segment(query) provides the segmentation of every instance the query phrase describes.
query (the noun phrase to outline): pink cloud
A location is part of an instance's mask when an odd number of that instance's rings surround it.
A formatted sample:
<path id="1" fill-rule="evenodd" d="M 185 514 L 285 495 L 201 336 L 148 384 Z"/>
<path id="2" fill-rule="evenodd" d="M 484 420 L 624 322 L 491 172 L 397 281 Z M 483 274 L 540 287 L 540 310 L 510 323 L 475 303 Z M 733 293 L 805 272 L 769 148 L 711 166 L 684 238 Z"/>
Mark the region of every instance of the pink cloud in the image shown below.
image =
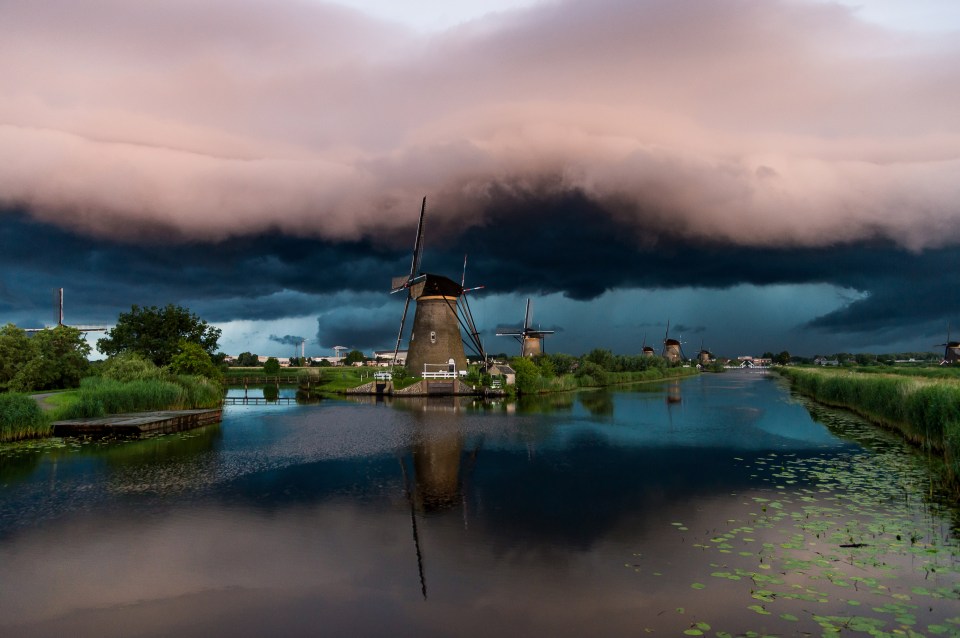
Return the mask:
<path id="1" fill-rule="evenodd" d="M 960 119 L 960 47 L 949 39 L 883 31 L 837 5 L 765 0 L 558 2 L 496 15 L 432 35 L 419 35 L 335 5 L 303 1 L 209 0 L 204 3 L 103 0 L 92 2 L 7 2 L 0 11 L 0 158 L 0 202 L 26 205 L 40 219 L 83 232 L 132 239 L 162 231 L 173 237 L 213 240 L 271 229 L 335 239 L 385 235 L 414 219 L 420 196 L 429 195 L 433 214 L 478 222 L 491 184 L 532 189 L 581 189 L 644 231 L 668 227 L 685 235 L 752 245 L 822 245 L 882 234 L 916 249 L 960 241 Z"/>

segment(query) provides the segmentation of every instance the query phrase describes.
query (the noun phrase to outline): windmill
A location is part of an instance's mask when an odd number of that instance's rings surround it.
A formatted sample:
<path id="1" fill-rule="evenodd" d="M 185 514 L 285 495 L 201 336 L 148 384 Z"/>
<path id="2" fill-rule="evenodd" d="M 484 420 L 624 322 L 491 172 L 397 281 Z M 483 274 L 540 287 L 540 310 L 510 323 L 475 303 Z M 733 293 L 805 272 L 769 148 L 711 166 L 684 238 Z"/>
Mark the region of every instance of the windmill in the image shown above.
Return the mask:
<path id="1" fill-rule="evenodd" d="M 700 350 L 697 357 L 698 359 L 698 363 L 703 366 L 709 365 L 713 357 L 712 353 L 708 350 L 704 348 L 703 344 L 703 340 L 701 338 L 701 343 Z"/>
<path id="2" fill-rule="evenodd" d="M 54 313 L 57 324 L 54 328 L 68 325 L 64 323 L 64 289 L 61 287 L 54 291 Z M 79 325 L 77 326 L 66 326 L 78 329 L 81 333 L 94 332 L 106 332 L 109 328 L 105 326 L 93 326 Z M 51 328 L 29 328 L 24 331 L 30 333 L 43 331 Z"/>
<path id="3" fill-rule="evenodd" d="M 668 319 L 661 356 L 671 363 L 677 363 L 685 358 L 682 351 L 682 344 L 680 340 L 669 338 L 669 327 L 670 323 Z"/>
<path id="4" fill-rule="evenodd" d="M 497 332 L 495 336 L 511 336 L 517 339 L 521 345 L 521 357 L 531 357 L 543 352 L 543 338 L 547 335 L 554 334 L 555 331 L 549 330 L 534 329 L 531 325 L 531 301 L 528 297 L 526 304 L 526 311 L 523 326 L 520 332 Z"/>
<path id="5" fill-rule="evenodd" d="M 655 351 L 653 347 L 646 344 L 646 332 L 644 335 L 642 349 L 642 357 L 652 357 L 655 355 Z"/>
<path id="6" fill-rule="evenodd" d="M 409 275 L 393 278 L 391 294 L 403 291 L 407 293 L 396 344 L 393 361 L 396 365 L 407 314 L 411 300 L 417 302 L 405 366 L 412 374 L 419 375 L 430 365 L 435 369 L 446 368 L 451 362 L 459 370 L 465 370 L 467 366 L 464 343 L 484 360 L 486 356 L 465 293 L 468 289 L 447 277 L 420 271 L 424 244 L 423 237 L 426 197 L 423 197 Z M 461 337 L 461 329 L 467 334 L 466 338 Z"/>
<path id="7" fill-rule="evenodd" d="M 939 344 L 935 344 L 935 346 L 941 346 L 945 348 L 941 365 L 948 365 L 960 362 L 960 342 L 951 340 L 950 327 L 948 323 L 947 332 L 947 338 L 945 343 Z"/>

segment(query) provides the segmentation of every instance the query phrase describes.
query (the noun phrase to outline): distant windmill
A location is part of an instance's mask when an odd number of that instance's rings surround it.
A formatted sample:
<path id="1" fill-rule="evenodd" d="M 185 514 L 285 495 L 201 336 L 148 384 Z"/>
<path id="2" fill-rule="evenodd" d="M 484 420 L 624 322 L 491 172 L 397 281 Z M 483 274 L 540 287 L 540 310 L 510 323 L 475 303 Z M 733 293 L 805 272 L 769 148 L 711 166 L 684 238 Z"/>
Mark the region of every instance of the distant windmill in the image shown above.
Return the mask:
<path id="1" fill-rule="evenodd" d="M 698 361 L 703 367 L 709 364 L 713 358 L 713 356 L 711 352 L 703 347 L 703 341 L 701 338 L 701 345 L 700 350 L 698 353 Z"/>
<path id="2" fill-rule="evenodd" d="M 521 345 L 521 357 L 531 357 L 543 352 L 543 338 L 547 335 L 554 334 L 555 331 L 549 330 L 534 329 L 531 325 L 531 301 L 528 297 L 526 304 L 526 311 L 523 326 L 520 332 L 497 332 L 495 336 L 511 336 L 517 339 Z"/>
<path id="3" fill-rule="evenodd" d="M 61 287 L 54 291 L 54 317 L 57 323 L 54 327 L 65 326 L 64 321 L 64 289 Z M 101 326 L 90 326 L 80 325 L 78 326 L 68 326 L 76 329 L 83 333 L 90 332 L 105 332 L 109 327 Z M 25 332 L 40 332 L 51 328 L 27 328 Z"/>
<path id="4" fill-rule="evenodd" d="M 406 368 L 414 375 L 420 375 L 428 364 L 435 367 L 446 366 L 452 361 L 458 370 L 465 370 L 467 366 L 464 343 L 482 358 L 486 357 L 465 293 L 463 281 L 459 284 L 445 276 L 420 272 L 423 249 L 423 234 L 426 197 L 423 197 L 409 275 L 393 278 L 391 294 L 406 290 L 407 295 L 398 333 L 393 362 L 397 365 L 404 325 L 411 300 L 416 301 L 416 308 L 406 361 Z M 466 338 L 461 337 L 461 329 L 466 334 Z"/>
<path id="5" fill-rule="evenodd" d="M 663 343 L 663 347 L 661 355 L 671 363 L 677 363 L 685 358 L 682 351 L 682 344 L 680 340 L 669 338 L 669 327 L 670 323 L 668 319 L 667 326 Z"/>
<path id="6" fill-rule="evenodd" d="M 945 347 L 943 359 L 940 365 L 948 365 L 960 362 L 960 342 L 951 340 L 950 327 L 948 323 L 947 332 L 947 339 L 945 343 L 939 344 L 934 345 Z"/>
<path id="7" fill-rule="evenodd" d="M 655 355 L 655 351 L 653 347 L 646 344 L 646 332 L 643 339 L 642 354 L 643 357 L 651 357 Z"/>

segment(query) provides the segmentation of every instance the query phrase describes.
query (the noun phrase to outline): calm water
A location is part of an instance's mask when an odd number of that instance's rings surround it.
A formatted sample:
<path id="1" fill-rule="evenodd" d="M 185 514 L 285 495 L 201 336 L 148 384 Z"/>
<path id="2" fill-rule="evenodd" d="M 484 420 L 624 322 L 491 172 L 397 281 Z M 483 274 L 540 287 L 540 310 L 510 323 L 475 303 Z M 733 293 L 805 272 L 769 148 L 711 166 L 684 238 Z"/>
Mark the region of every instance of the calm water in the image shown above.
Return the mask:
<path id="1" fill-rule="evenodd" d="M 757 374 L 730 373 L 623 391 L 583 393 L 512 405 L 443 400 L 226 407 L 222 425 L 179 435 L 124 442 L 59 441 L 0 447 L 0 636 L 527 635 L 823 635 L 960 635 L 960 586 L 957 511 L 939 503 L 931 465 L 894 439 L 844 413 L 807 407 L 776 380 Z"/>

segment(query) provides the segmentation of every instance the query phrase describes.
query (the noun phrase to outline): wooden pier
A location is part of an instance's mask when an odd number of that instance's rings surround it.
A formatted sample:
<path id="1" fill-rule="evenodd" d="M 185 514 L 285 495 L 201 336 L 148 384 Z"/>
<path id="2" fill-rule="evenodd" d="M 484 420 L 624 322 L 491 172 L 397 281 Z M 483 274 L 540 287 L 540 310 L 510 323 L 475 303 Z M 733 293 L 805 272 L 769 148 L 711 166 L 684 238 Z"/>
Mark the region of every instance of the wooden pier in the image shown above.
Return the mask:
<path id="1" fill-rule="evenodd" d="M 53 436 L 98 436 L 160 434 L 175 432 L 192 429 L 220 422 L 223 410 L 217 409 L 172 410 L 110 415 L 104 417 L 86 418 L 53 422 Z"/>

